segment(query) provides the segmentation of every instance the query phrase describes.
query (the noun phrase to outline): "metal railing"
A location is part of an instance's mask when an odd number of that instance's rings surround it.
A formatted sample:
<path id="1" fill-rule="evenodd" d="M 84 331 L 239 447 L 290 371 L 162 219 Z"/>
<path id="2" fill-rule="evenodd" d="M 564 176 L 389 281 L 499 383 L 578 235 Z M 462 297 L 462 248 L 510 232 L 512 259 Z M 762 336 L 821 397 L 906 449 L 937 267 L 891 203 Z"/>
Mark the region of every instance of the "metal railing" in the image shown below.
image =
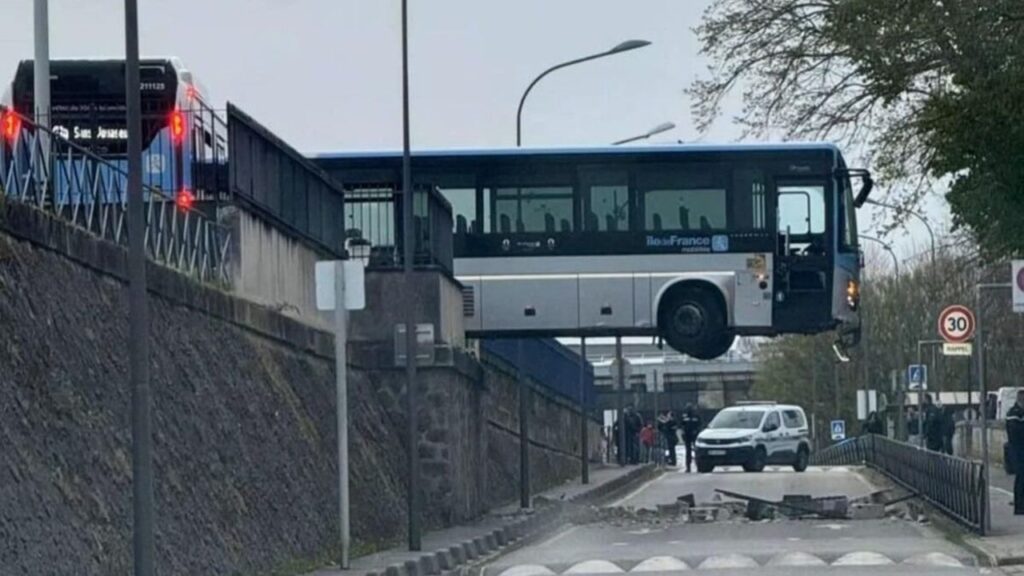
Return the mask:
<path id="1" fill-rule="evenodd" d="M 949 516 L 973 530 L 983 534 L 986 528 L 988 489 L 984 465 L 979 462 L 932 451 L 877 435 L 868 435 L 850 439 L 817 452 L 812 457 L 812 463 L 819 465 L 853 465 L 864 464 L 881 472 L 897 483 L 914 492 Z"/>
<path id="2" fill-rule="evenodd" d="M 346 187 L 344 211 L 345 232 L 346 238 L 361 238 L 369 241 L 372 246 L 367 264 L 369 268 L 393 268 L 402 266 L 403 251 L 402 194 L 390 185 L 384 184 L 379 186 Z M 418 267 L 438 267 L 449 274 L 453 274 L 453 222 L 451 206 L 437 190 L 431 187 L 416 187 L 413 192 L 414 202 L 414 264 Z"/>
<path id="3" fill-rule="evenodd" d="M 35 207 L 97 237 L 127 246 L 127 174 L 123 160 L 110 160 L 66 138 L 59 132 L 38 126 L 28 118 L 0 106 L 0 113 L 10 120 L 10 131 L 0 135 L 0 197 Z M 198 206 L 179 205 L 174 192 L 145 182 L 143 188 L 146 221 L 145 244 L 148 257 L 156 262 L 187 274 L 201 281 L 230 285 L 227 266 L 230 246 L 230 233 L 212 218 L 204 214 Z"/>

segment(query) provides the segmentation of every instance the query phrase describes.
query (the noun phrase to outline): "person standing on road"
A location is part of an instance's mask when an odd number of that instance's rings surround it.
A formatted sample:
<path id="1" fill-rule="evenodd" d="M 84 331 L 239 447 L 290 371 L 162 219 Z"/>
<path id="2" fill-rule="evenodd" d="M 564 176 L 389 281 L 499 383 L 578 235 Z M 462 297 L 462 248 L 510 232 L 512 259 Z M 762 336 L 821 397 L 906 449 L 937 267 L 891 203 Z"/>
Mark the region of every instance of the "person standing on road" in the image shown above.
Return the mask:
<path id="1" fill-rule="evenodd" d="M 658 417 L 658 426 L 660 431 L 665 439 L 669 467 L 677 465 L 676 452 L 676 446 L 678 442 L 677 431 L 678 424 L 675 419 L 672 411 L 667 411 Z"/>
<path id="2" fill-rule="evenodd" d="M 941 412 L 934 404 L 930 394 L 926 394 L 924 398 L 924 413 L 923 413 L 925 442 L 927 449 L 933 451 L 939 452 L 943 451 L 944 435 L 944 431 L 943 420 Z"/>
<path id="3" fill-rule="evenodd" d="M 653 425 L 647 422 L 641 430 L 640 435 L 640 440 L 642 452 L 641 455 L 641 462 L 646 464 L 652 460 L 653 450 L 655 442 L 655 431 Z"/>
<path id="4" fill-rule="evenodd" d="M 953 446 L 953 441 L 956 431 L 956 421 L 954 417 L 954 410 L 953 406 L 944 406 L 942 414 L 943 448 L 944 453 L 951 455 L 954 453 Z"/>
<path id="5" fill-rule="evenodd" d="M 694 444 L 701 429 L 702 425 L 700 416 L 693 404 L 691 403 L 685 407 L 681 420 L 681 425 L 686 453 L 686 471 L 691 473 L 691 468 L 694 456 Z"/>
<path id="6" fill-rule="evenodd" d="M 639 464 L 639 435 L 643 425 L 642 417 L 636 412 L 632 406 L 627 406 L 625 412 L 626 440 L 625 455 L 628 464 Z"/>
<path id="7" fill-rule="evenodd" d="M 1015 473 L 1014 490 L 1014 515 L 1024 515 L 1024 470 L 1021 470 L 1021 466 L 1024 462 L 1024 389 L 1017 389 L 1016 402 L 1007 413 L 1006 422 L 1006 430 L 1009 447 L 1008 454 L 1013 460 Z"/>

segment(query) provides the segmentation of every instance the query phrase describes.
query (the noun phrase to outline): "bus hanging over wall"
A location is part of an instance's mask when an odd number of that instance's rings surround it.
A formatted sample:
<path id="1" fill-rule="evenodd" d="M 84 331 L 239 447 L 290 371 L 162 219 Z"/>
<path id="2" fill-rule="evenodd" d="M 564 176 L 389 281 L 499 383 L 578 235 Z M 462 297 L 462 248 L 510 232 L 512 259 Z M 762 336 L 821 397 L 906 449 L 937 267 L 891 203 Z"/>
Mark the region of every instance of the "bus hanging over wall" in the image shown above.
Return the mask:
<path id="1" fill-rule="evenodd" d="M 859 342 L 860 257 L 855 210 L 869 194 L 872 180 L 866 171 L 848 170 L 839 150 L 830 144 L 784 144 L 776 145 L 642 147 L 550 150 L 529 149 L 416 153 L 413 158 L 414 186 L 434 188 L 448 200 L 454 214 L 454 274 L 464 288 L 467 335 L 478 337 L 657 335 L 678 351 L 700 359 L 712 359 L 729 350 L 736 336 L 769 336 L 837 330 L 843 348 Z M 358 153 L 317 155 L 314 160 L 349 190 L 401 190 L 401 155 Z M 345 229 L 360 230 L 354 214 L 346 214 Z M 851 181 L 853 174 L 863 181 L 856 200 Z"/>

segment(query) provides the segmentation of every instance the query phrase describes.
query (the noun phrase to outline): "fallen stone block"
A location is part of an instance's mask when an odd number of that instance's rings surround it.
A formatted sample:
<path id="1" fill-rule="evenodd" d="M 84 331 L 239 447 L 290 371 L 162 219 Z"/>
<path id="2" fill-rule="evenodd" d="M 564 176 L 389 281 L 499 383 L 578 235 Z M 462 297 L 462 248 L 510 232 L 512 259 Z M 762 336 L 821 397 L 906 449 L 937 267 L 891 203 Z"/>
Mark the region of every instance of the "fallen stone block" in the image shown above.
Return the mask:
<path id="1" fill-rule="evenodd" d="M 880 519 L 884 518 L 886 514 L 885 506 L 880 504 L 868 503 L 853 503 L 849 510 L 849 517 L 855 520 Z"/>
<path id="2" fill-rule="evenodd" d="M 696 507 L 695 497 L 693 493 L 688 494 L 677 497 L 677 502 L 686 504 L 690 508 Z M 714 497 L 721 499 L 721 495 L 715 493 Z"/>
<path id="3" fill-rule="evenodd" d="M 718 513 L 718 507 L 696 507 L 690 508 L 688 512 L 690 521 L 696 523 L 701 523 L 712 522 L 716 520 Z"/>

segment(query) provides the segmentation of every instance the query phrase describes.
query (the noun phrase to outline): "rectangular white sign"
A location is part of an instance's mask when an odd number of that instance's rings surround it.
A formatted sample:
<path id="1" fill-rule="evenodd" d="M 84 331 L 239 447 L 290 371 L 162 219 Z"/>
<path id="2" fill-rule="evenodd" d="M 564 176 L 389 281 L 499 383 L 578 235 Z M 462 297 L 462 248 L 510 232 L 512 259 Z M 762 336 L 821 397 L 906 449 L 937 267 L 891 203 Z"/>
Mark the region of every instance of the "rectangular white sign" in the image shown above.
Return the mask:
<path id="1" fill-rule="evenodd" d="M 1012 299 L 1013 311 L 1019 313 L 1024 313 L 1024 260 L 1014 260 L 1012 263 L 1012 276 L 1011 280 L 1012 288 Z"/>
<path id="2" fill-rule="evenodd" d="M 971 356 L 973 348 L 971 343 L 943 343 L 943 354 L 946 356 Z"/>
<path id="3" fill-rule="evenodd" d="M 343 280 L 345 284 L 344 299 L 344 305 L 346 310 L 361 310 L 365 308 L 365 281 L 364 266 L 362 262 L 357 260 L 348 260 L 344 261 L 321 261 L 316 263 L 315 270 L 316 294 L 316 302 L 318 310 L 325 311 L 335 310 L 335 290 L 336 264 L 342 264 Z"/>

